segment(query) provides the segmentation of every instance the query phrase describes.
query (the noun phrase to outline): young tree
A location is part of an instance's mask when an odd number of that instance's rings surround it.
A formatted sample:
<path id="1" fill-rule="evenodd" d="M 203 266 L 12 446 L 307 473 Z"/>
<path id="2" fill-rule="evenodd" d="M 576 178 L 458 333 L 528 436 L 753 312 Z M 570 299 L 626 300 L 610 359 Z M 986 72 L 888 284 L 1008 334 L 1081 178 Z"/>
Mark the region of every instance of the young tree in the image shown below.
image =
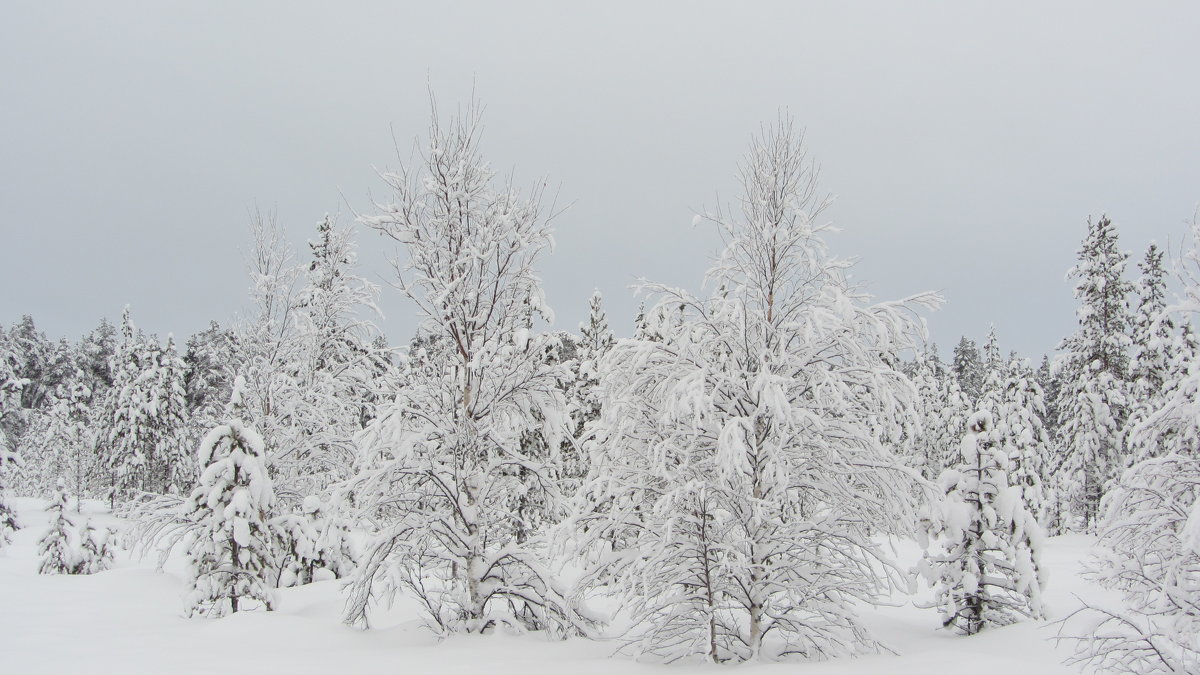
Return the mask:
<path id="1" fill-rule="evenodd" d="M 79 557 L 77 537 L 74 526 L 67 517 L 66 490 L 63 481 L 59 480 L 50 502 L 46 509 L 50 516 L 50 526 L 47 532 L 39 541 L 39 555 L 41 559 L 39 574 L 75 574 L 79 564 Z"/>
<path id="2" fill-rule="evenodd" d="M 532 452 L 526 438 L 534 432 L 557 449 L 566 426 L 560 382 L 568 375 L 563 367 L 546 364 L 544 337 L 531 333 L 532 317 L 550 317 L 533 264 L 551 244 L 549 220 L 541 211 L 539 190 L 524 199 L 511 186 L 495 187 L 492 172 L 479 155 L 479 113 L 474 107 L 444 127 L 434 109 L 428 147 L 420 168 L 382 176 L 393 191 L 393 201 L 359 220 L 407 248 L 407 261 L 396 261 L 397 289 L 415 305 L 423 319 L 420 338 L 426 345 L 407 372 L 405 385 L 365 433 L 366 454 L 378 460 L 352 487 L 360 506 L 381 525 L 369 542 L 347 606 L 347 622 L 366 624 L 369 601 L 403 586 L 423 603 L 427 625 L 439 633 L 486 631 L 500 623 L 519 630 L 544 628 L 558 635 L 580 632 L 586 622 L 565 598 L 546 566 L 544 537 L 509 509 L 515 495 L 561 510 L 555 457 Z"/>
<path id="3" fill-rule="evenodd" d="M 276 585 L 282 587 L 307 584 L 318 580 L 323 574 L 327 578 L 342 578 L 351 574 L 357 565 L 358 555 L 350 534 L 348 521 L 338 514 L 331 504 L 322 501 L 319 496 L 309 495 L 303 502 L 300 513 L 287 513 L 273 518 L 269 525 L 276 538 L 279 557 Z"/>
<path id="4" fill-rule="evenodd" d="M 1011 485 L 1008 474 L 1008 456 L 1001 446 L 990 412 L 980 411 L 970 417 L 961 447 L 962 464 L 943 473 L 938 481 L 945 495 L 928 520 L 928 532 L 941 540 L 940 552 L 926 555 L 918 569 L 935 590 L 934 605 L 941 611 L 943 626 L 953 626 L 965 635 L 973 635 L 989 625 L 1007 626 L 1023 617 L 1040 618 L 1043 612 L 1041 598 L 1044 581 L 1038 562 L 1042 543 L 1042 531 L 1023 501 L 1021 486 Z"/>
<path id="5" fill-rule="evenodd" d="M 78 530 L 79 546 L 79 561 L 73 573 L 88 575 L 108 570 L 112 567 L 114 556 L 110 543 L 114 531 L 106 527 L 94 527 L 90 519 L 85 518 Z"/>
<path id="6" fill-rule="evenodd" d="M 1123 278 L 1127 254 L 1118 250 L 1116 229 L 1106 216 L 1090 224 L 1079 255 L 1079 263 L 1068 271 L 1068 278 L 1076 280 L 1075 295 L 1080 304 L 1077 310 L 1078 330 L 1060 344 L 1061 354 L 1055 365 L 1063 378 L 1059 406 L 1059 437 L 1062 453 L 1061 472 L 1072 482 L 1071 511 L 1089 530 L 1095 526 L 1106 484 L 1116 478 L 1125 458 L 1122 430 L 1127 413 L 1128 403 L 1126 382 L 1130 341 L 1126 299 L 1132 288 Z"/>
<path id="7" fill-rule="evenodd" d="M 589 427 L 599 418 L 601 406 L 599 391 L 600 379 L 600 363 L 613 347 L 616 339 L 609 328 L 602 304 L 602 295 L 597 289 L 589 299 L 589 314 L 587 322 L 579 324 L 580 335 L 575 354 L 575 377 L 568 390 L 568 404 L 571 421 L 571 432 L 563 445 L 563 470 L 566 477 L 577 485 L 587 473 L 587 458 L 582 448 L 589 434 Z"/>
<path id="8" fill-rule="evenodd" d="M 830 228 L 816 221 L 825 202 L 816 196 L 815 171 L 789 121 L 756 139 L 739 173 L 745 191 L 739 215 L 709 214 L 727 243 L 724 252 L 707 277 L 714 294 L 705 298 L 659 285 L 647 285 L 659 300 L 650 316 L 670 317 L 669 331 L 618 342 L 602 363 L 604 390 L 585 508 L 571 527 L 597 563 L 586 578 L 591 584 L 610 583 L 630 615 L 630 641 L 635 653 L 670 660 L 696 655 L 712 661 L 783 658 L 795 655 L 819 658 L 874 649 L 876 645 L 854 613 L 855 601 L 870 602 L 899 579 L 872 534 L 908 531 L 915 522 L 914 495 L 921 479 L 882 445 L 876 424 L 912 410 L 913 388 L 888 355 L 917 345 L 919 330 L 910 312 L 939 302 L 935 295 L 874 304 L 845 278 L 849 262 L 829 256 L 823 238 Z"/>
<path id="9" fill-rule="evenodd" d="M 276 602 L 274 594 L 267 582 L 275 557 L 267 521 L 274 499 L 273 487 L 265 466 L 265 447 L 260 433 L 242 421 L 244 412 L 240 382 L 234 388 L 226 423 L 212 429 L 199 446 L 196 463 L 204 469 L 185 506 L 189 520 L 199 529 L 188 551 L 191 591 L 185 608 L 190 617 L 197 614 L 218 617 L 247 608 L 247 600 L 272 611 Z"/>

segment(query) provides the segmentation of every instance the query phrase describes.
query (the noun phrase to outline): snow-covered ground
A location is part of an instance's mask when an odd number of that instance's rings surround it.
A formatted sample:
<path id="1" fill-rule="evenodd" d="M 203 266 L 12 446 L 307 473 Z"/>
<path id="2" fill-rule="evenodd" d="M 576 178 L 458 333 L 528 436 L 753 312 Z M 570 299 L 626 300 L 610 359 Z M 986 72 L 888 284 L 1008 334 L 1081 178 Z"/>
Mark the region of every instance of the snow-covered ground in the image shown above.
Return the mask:
<path id="1" fill-rule="evenodd" d="M 717 671 L 721 666 L 642 664 L 623 657 L 610 658 L 614 644 L 583 640 L 554 642 L 530 635 L 461 636 L 438 644 L 420 627 L 415 608 L 401 601 L 390 611 L 376 615 L 376 628 L 365 632 L 341 624 L 342 598 L 335 580 L 280 591 L 279 612 L 245 612 L 217 620 L 183 618 L 183 569 L 177 560 L 158 573 L 152 560 L 133 559 L 119 551 L 114 569 L 91 576 L 38 576 L 37 541 L 48 525 L 39 500 L 16 499 L 24 528 L 16 533 L 13 544 L 0 554 L 0 672 L 5 673 L 385 673 L 567 673 L 574 675 L 600 673 Z M 964 638 L 939 629 L 936 611 L 913 608 L 910 597 L 898 596 L 898 606 L 863 610 L 869 625 L 897 654 L 798 664 L 743 664 L 737 669 L 774 672 L 927 674 L 957 672 L 1014 675 L 1078 672 L 1061 664 L 1070 647 L 1055 647 L 1051 621 L 1030 621 Z M 1100 602 L 1112 601 L 1107 592 L 1090 585 L 1076 574 L 1093 540 L 1075 535 L 1050 539 L 1042 561 L 1051 573 L 1046 598 L 1053 621 L 1078 605 L 1076 595 Z M 908 563 L 919 553 L 913 546 L 900 552 Z M 108 515 L 92 515 L 99 522 L 118 524 Z M 928 589 L 921 585 L 917 598 L 928 598 Z"/>

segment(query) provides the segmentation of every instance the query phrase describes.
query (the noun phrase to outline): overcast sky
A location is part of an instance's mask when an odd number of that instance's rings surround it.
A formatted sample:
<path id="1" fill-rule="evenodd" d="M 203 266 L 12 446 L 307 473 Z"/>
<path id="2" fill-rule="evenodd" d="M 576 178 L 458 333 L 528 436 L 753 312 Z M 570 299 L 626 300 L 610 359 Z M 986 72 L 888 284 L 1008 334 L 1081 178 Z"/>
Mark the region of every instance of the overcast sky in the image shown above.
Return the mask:
<path id="1" fill-rule="evenodd" d="M 486 106 L 484 156 L 525 185 L 545 178 L 571 208 L 557 221 L 557 250 L 540 265 L 557 328 L 575 328 L 593 288 L 603 291 L 614 329 L 628 335 L 637 301 L 627 288 L 637 276 L 697 288 L 718 242 L 714 231 L 691 226 L 693 213 L 735 196 L 734 169 L 759 125 L 785 110 L 806 130 L 810 153 L 822 166 L 822 186 L 837 198 L 827 217 L 844 231 L 830 242 L 835 253 L 861 258 L 856 274 L 883 300 L 929 289 L 944 291 L 948 305 L 928 320 L 944 353 L 964 334 L 981 339 L 994 321 L 1004 348 L 1039 356 L 1072 330 L 1074 301 L 1064 279 L 1090 216 L 1109 213 L 1136 259 L 1150 240 L 1178 243 L 1200 200 L 1200 3 L 899 3 L 501 3 L 7 2 L 0 18 L 0 251 L 0 325 L 30 313 L 51 336 L 76 337 L 129 303 L 139 327 L 185 337 L 215 319 L 227 324 L 245 306 L 248 211 L 274 209 L 298 247 L 326 212 L 370 211 L 372 199 L 387 195 L 375 169 L 397 166 L 393 132 L 405 154 L 427 126 L 429 82 L 447 111 L 476 93 Z M 394 343 L 406 341 L 414 326 L 413 310 L 385 288 L 383 325 Z M 385 243 L 375 232 L 359 232 L 364 275 L 386 281 Z"/>

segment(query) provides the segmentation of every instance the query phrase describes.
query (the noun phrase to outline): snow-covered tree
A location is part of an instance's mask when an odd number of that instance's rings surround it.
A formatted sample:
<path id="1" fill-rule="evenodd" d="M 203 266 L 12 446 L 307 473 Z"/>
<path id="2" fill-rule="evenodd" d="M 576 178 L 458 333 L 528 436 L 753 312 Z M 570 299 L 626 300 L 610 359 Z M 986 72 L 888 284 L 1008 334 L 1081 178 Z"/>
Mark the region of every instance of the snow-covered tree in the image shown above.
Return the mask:
<path id="1" fill-rule="evenodd" d="M 1003 377 L 1002 372 L 1007 365 L 1002 358 L 995 326 L 991 326 L 984 346 L 982 352 L 982 365 L 984 376 L 984 385 L 985 389 L 989 379 L 996 376 Z"/>
<path id="2" fill-rule="evenodd" d="M 245 393 L 249 414 L 270 448 L 268 465 L 276 482 L 277 495 L 287 509 L 297 509 L 305 496 L 353 474 L 358 456 L 353 437 L 373 415 L 380 362 L 373 337 L 377 331 L 367 318 L 378 311 L 375 305 L 376 287 L 355 274 L 356 254 L 351 228 L 337 226 L 330 216 L 318 224 L 318 240 L 309 243 L 313 258 L 305 267 L 297 264 L 274 217 L 258 215 L 252 223 L 254 247 L 250 262 L 254 312 L 238 329 L 237 340 L 247 387 Z"/>
<path id="3" fill-rule="evenodd" d="M 960 388 L 956 376 L 927 356 L 917 362 L 912 378 L 917 391 L 917 411 L 921 424 L 921 430 L 913 445 L 915 464 L 926 479 L 934 480 L 948 465 L 958 464 L 957 447 L 965 422 L 971 411 L 970 402 Z"/>
<path id="4" fill-rule="evenodd" d="M 560 384 L 568 374 L 563 366 L 547 364 L 543 337 L 530 332 L 532 318 L 549 316 L 533 264 L 551 244 L 550 228 L 537 192 L 525 199 L 511 185 L 497 186 L 479 151 L 480 118 L 476 108 L 444 127 L 434 109 L 428 148 L 418 166 L 382 176 L 393 191 L 392 201 L 359 220 L 405 247 L 408 258 L 396 261 L 396 287 L 414 304 L 422 318 L 420 339 L 425 345 L 406 374 L 406 383 L 365 432 L 366 454 L 376 459 L 374 467 L 360 474 L 352 488 L 360 507 L 379 524 L 367 547 L 347 605 L 347 622 L 366 625 L 369 602 L 403 587 L 422 602 L 427 625 L 439 633 L 488 631 L 499 623 L 518 630 L 545 629 L 560 636 L 584 630 L 584 623 L 548 570 L 544 537 L 509 508 L 517 497 L 559 510 L 557 451 L 567 424 Z M 549 455 L 526 442 L 531 432 L 546 440 Z"/>
<path id="5" fill-rule="evenodd" d="M 336 509 L 315 494 L 305 498 L 298 513 L 288 513 L 273 518 L 269 525 L 277 540 L 277 550 L 279 557 L 276 585 L 282 587 L 307 584 L 318 580 L 323 575 L 329 578 L 342 578 L 351 574 L 356 567 L 358 555 L 350 533 L 349 522 L 338 513 Z"/>
<path id="6" fill-rule="evenodd" d="M 65 480 L 69 491 L 78 501 L 103 489 L 102 467 L 96 462 L 94 422 L 88 403 L 92 393 L 82 384 L 73 384 L 68 387 L 61 387 L 33 417 L 26 435 L 25 460 L 22 475 L 22 489 L 29 495 L 52 495 L 58 480 Z"/>
<path id="7" fill-rule="evenodd" d="M 1055 365 L 1063 381 L 1059 394 L 1059 417 L 1058 432 L 1062 463 L 1053 471 L 1060 479 L 1070 482 L 1071 490 L 1065 496 L 1070 499 L 1070 511 L 1087 529 L 1095 526 L 1106 484 L 1116 478 L 1124 464 L 1125 454 L 1122 432 L 1128 407 L 1126 383 L 1130 342 L 1126 299 L 1132 288 L 1123 278 L 1127 254 L 1118 250 L 1116 229 L 1106 216 L 1090 224 L 1079 254 L 1079 263 L 1068 271 L 1067 278 L 1075 280 L 1075 296 L 1079 302 L 1077 310 L 1078 330 L 1059 345 L 1062 352 Z"/>
<path id="8" fill-rule="evenodd" d="M 199 445 L 196 464 L 204 468 L 184 508 L 197 533 L 188 550 L 191 591 L 187 599 L 186 610 L 189 616 L 197 614 L 218 617 L 257 605 L 271 611 L 277 602 L 268 581 L 275 561 L 271 534 L 267 522 L 274 499 L 273 483 L 267 474 L 263 439 L 255 429 L 241 420 L 245 414 L 240 383 L 235 385 L 226 423 L 212 429 Z"/>
<path id="9" fill-rule="evenodd" d="M 958 381 L 959 387 L 973 404 L 977 401 L 982 391 L 986 374 L 979 350 L 974 341 L 963 336 L 954 349 L 951 368 Z"/>
<path id="10" fill-rule="evenodd" d="M 4 429 L 0 429 L 0 550 L 11 543 L 11 534 L 21 527 L 17 517 L 15 511 L 8 503 L 8 479 L 19 465 L 16 454 L 10 449 Z"/>
<path id="11" fill-rule="evenodd" d="M 1076 643 L 1071 662 L 1085 664 L 1101 672 L 1174 674 L 1200 672 L 1200 457 L 1194 451 L 1187 454 L 1173 453 L 1144 460 L 1129 468 L 1106 497 L 1097 554 L 1089 565 L 1088 577 L 1104 586 L 1121 592 L 1125 607 L 1117 609 L 1085 604 L 1061 622 L 1059 637 Z"/>
<path id="12" fill-rule="evenodd" d="M 77 536 L 79 541 L 78 560 L 74 574 L 89 575 L 108 570 L 112 567 L 114 556 L 111 545 L 114 532 L 108 527 L 94 527 L 90 519 L 85 518 L 77 531 Z"/>
<path id="13" fill-rule="evenodd" d="M 9 436 L 16 424 L 8 421 L 18 416 L 20 390 L 26 381 L 16 375 L 16 354 L 4 330 L 0 326 L 0 550 L 11 542 L 11 534 L 21 527 L 14 511 L 7 502 L 9 497 L 8 492 L 20 463 Z"/>
<path id="14" fill-rule="evenodd" d="M 39 541 L 38 549 L 41 562 L 39 568 L 39 574 L 74 574 L 79 564 L 79 556 L 77 536 L 74 525 L 67 517 L 67 504 L 66 489 L 63 481 L 59 480 L 46 510 L 50 515 L 50 525 L 48 530 Z"/>
<path id="15" fill-rule="evenodd" d="M 247 263 L 250 279 L 251 314 L 237 325 L 235 341 L 239 352 L 237 377 L 243 382 L 241 394 L 247 420 L 262 435 L 270 454 L 291 454 L 295 446 L 292 441 L 300 434 L 293 411 L 297 401 L 301 398 L 297 381 L 301 360 L 301 339 L 297 330 L 297 282 L 302 272 L 273 213 L 265 214 L 256 212 L 250 224 L 253 243 Z M 291 476 L 278 476 L 284 484 Z M 272 457 L 267 457 L 268 466 L 272 465 Z M 298 497 L 307 492 L 296 490 Z"/>
<path id="16" fill-rule="evenodd" d="M 1127 464 L 1169 453 L 1188 440 L 1181 437 L 1176 425 L 1158 424 L 1154 433 L 1137 432 L 1143 423 L 1163 407 L 1173 390 L 1184 377 L 1189 366 L 1197 357 L 1197 350 L 1188 325 L 1178 326 L 1172 313 L 1166 312 L 1166 287 L 1162 262 L 1163 253 L 1151 243 L 1143 262 L 1139 264 L 1141 275 L 1136 285 L 1138 303 L 1132 322 L 1132 356 L 1129 369 L 1130 411 L 1124 426 L 1128 449 Z"/>
<path id="17" fill-rule="evenodd" d="M 1061 377 L 1055 372 L 1050 359 L 1048 355 L 1044 355 L 1038 368 L 1035 372 L 1035 379 L 1044 392 L 1045 410 L 1042 419 L 1043 423 L 1052 442 L 1057 439 L 1057 424 L 1059 417 L 1057 405 L 1060 399 Z"/>
<path id="18" fill-rule="evenodd" d="M 970 636 L 990 625 L 1004 626 L 1013 623 L 1023 616 L 1039 619 L 1043 613 L 1041 596 L 1045 581 L 1038 563 L 1043 535 L 1034 515 L 1025 507 L 1021 487 L 1011 484 L 1008 473 L 1009 460 L 995 429 L 991 412 L 981 411 L 970 416 L 960 452 L 963 463 L 944 472 L 937 480 L 946 498 L 932 506 L 927 531 L 939 539 L 938 551 L 926 554 L 918 569 L 935 590 L 935 600 L 929 606 L 939 608 L 944 626 L 952 626 Z"/>
<path id="19" fill-rule="evenodd" d="M 280 441 L 286 445 L 272 459 L 273 468 L 293 479 L 291 489 L 321 489 L 333 481 L 347 479 L 355 472 L 358 454 L 353 438 L 362 428 L 363 421 L 374 417 L 374 411 L 368 409 L 373 381 L 372 339 L 377 330 L 365 315 L 376 313 L 377 286 L 354 274 L 356 256 L 351 227 L 338 227 L 328 215 L 318 226 L 318 240 L 309 243 L 313 257 L 305 276 L 305 284 L 296 297 L 297 342 L 296 367 L 295 401 L 288 401 L 291 434 Z"/>
<path id="20" fill-rule="evenodd" d="M 153 412 L 154 456 L 161 466 L 158 488 L 162 492 L 174 491 L 182 494 L 190 491 L 198 471 L 193 452 L 189 451 L 187 432 L 188 408 L 186 397 L 186 365 L 176 349 L 173 336 L 168 334 L 166 346 L 158 353 L 150 389 L 150 403 Z"/>
<path id="21" fill-rule="evenodd" d="M 744 191 L 740 214 L 710 214 L 727 244 L 708 276 L 709 298 L 651 283 L 646 287 L 658 300 L 648 316 L 669 317 L 670 330 L 618 342 L 602 363 L 603 404 L 594 442 L 586 506 L 569 528 L 595 565 L 584 578 L 590 584 L 610 584 L 630 622 L 629 646 L 636 654 L 668 660 L 692 656 L 721 661 L 800 656 L 819 658 L 871 650 L 877 646 L 855 615 L 854 603 L 872 601 L 899 578 L 871 534 L 909 531 L 915 522 L 917 475 L 882 445 L 876 424 L 912 407 L 915 392 L 887 355 L 915 346 L 920 336 L 911 310 L 937 303 L 936 295 L 875 304 L 846 278 L 847 261 L 830 256 L 823 238 L 831 229 L 817 220 L 825 201 L 816 196 L 815 171 L 789 121 L 756 140 L 740 171 Z"/>
<path id="22" fill-rule="evenodd" d="M 208 430 L 220 423 L 226 405 L 230 398 L 235 377 L 241 365 L 241 357 L 236 334 L 233 330 L 221 327 L 216 321 L 210 321 L 208 328 L 189 337 L 183 357 L 185 368 L 184 388 L 188 409 L 188 428 L 186 435 L 194 448 Z"/>
<path id="23" fill-rule="evenodd" d="M 589 319 L 580 325 L 580 336 L 575 355 L 575 377 L 568 390 L 568 403 L 571 420 L 570 436 L 563 445 L 564 474 L 574 481 L 580 481 L 587 473 L 587 459 L 582 447 L 588 435 L 589 428 L 600 416 L 600 364 L 616 342 L 609 327 L 602 303 L 602 295 L 596 290 L 589 299 Z"/>
<path id="24" fill-rule="evenodd" d="M 1156 447 L 1168 429 L 1173 435 L 1173 443 L 1130 467 L 1104 499 L 1098 552 L 1089 573 L 1099 584 L 1122 592 L 1125 607 L 1118 609 L 1085 605 L 1061 623 L 1059 637 L 1075 642 L 1074 661 L 1108 672 L 1169 674 L 1200 672 L 1200 361 L 1193 357 L 1175 382 L 1166 384 L 1167 392 L 1158 408 L 1130 430 L 1130 440 L 1135 447 Z M 1176 268 L 1183 295 L 1149 324 L 1151 332 L 1173 316 L 1186 326 L 1200 314 L 1200 221 L 1193 221 L 1191 246 Z"/>
<path id="25" fill-rule="evenodd" d="M 1044 529 L 1048 528 L 1047 502 L 1044 486 L 1046 481 L 1045 464 L 1051 452 L 1050 440 L 1042 422 L 1044 414 L 1044 393 L 1027 363 L 1013 360 L 1009 365 L 995 412 L 995 434 L 1000 450 L 1007 458 L 1007 472 L 1009 483 L 1020 490 L 1023 502 Z"/>
<path id="26" fill-rule="evenodd" d="M 92 394 L 93 402 L 99 402 L 113 383 L 113 376 L 111 370 L 111 360 L 116 348 L 117 329 L 106 318 L 102 318 L 98 326 L 80 339 L 75 350 L 75 360 L 77 368 L 82 372 L 82 383 Z"/>
<path id="27" fill-rule="evenodd" d="M 152 450 L 149 411 L 146 405 L 143 373 L 148 363 L 148 349 L 134 328 L 128 305 L 122 313 L 121 336 L 112 359 L 113 385 L 105 399 L 101 416 L 101 437 L 98 441 L 109 473 L 110 501 L 145 487 Z"/>

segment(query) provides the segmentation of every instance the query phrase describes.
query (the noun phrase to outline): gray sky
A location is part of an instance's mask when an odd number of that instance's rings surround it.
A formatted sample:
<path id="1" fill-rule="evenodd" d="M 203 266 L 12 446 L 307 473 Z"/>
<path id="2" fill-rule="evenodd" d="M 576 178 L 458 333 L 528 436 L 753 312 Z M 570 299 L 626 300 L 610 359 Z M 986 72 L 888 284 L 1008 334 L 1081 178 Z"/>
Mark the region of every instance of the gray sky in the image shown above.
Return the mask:
<path id="1" fill-rule="evenodd" d="M 1004 348 L 1039 355 L 1073 329 L 1073 299 L 1064 278 L 1090 215 L 1109 213 L 1136 259 L 1151 239 L 1177 244 L 1200 199 L 1200 4 L 1194 3 L 864 3 L 300 3 L 104 3 L 9 2 L 0 21 L 0 256 L 0 323 L 10 325 L 27 312 L 52 336 L 77 336 L 131 303 L 136 324 L 150 331 L 187 336 L 214 318 L 224 323 L 244 307 L 248 210 L 274 208 L 298 247 L 326 212 L 370 209 L 370 194 L 386 195 L 374 168 L 396 167 L 393 130 L 405 154 L 427 126 L 427 81 L 447 111 L 476 93 L 486 106 L 485 156 L 524 185 L 546 177 L 571 207 L 557 222 L 557 251 L 540 266 L 558 328 L 575 328 L 593 288 L 603 290 L 613 327 L 628 335 L 637 302 L 626 288 L 638 276 L 696 288 L 718 242 L 712 230 L 691 227 L 693 212 L 735 195 L 733 172 L 753 133 L 785 108 L 807 132 L 810 154 L 822 164 L 822 186 L 837 197 L 828 217 L 845 231 L 831 241 L 835 253 L 862 258 L 856 273 L 882 299 L 941 289 L 949 304 L 929 319 L 934 338 L 947 352 L 963 333 L 981 339 L 994 320 Z M 385 288 L 385 328 L 394 342 L 406 341 L 414 325 L 412 309 Z M 358 235 L 365 275 L 382 282 L 384 241 L 372 231 Z"/>

